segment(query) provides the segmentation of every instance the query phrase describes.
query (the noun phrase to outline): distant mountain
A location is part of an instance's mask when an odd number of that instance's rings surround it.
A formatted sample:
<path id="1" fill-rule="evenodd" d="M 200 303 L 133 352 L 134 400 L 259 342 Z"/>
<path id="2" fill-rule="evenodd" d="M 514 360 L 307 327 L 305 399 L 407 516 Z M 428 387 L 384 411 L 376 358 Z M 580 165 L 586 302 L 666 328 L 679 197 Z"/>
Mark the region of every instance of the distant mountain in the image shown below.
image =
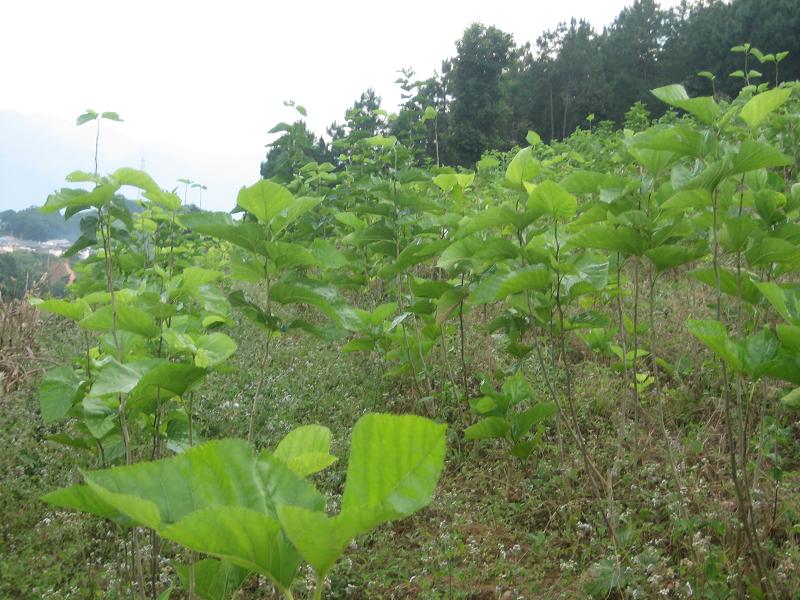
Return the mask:
<path id="1" fill-rule="evenodd" d="M 42 115 L 29 116 L 16 111 L 0 110 L 0 211 L 10 209 L 18 210 L 32 206 L 41 206 L 52 191 L 67 185 L 63 177 L 77 169 L 93 171 L 94 141 L 95 130 L 91 124 L 78 127 L 71 123 Z M 177 178 L 189 178 L 206 186 L 201 199 L 198 190 L 189 190 L 187 201 L 213 210 L 228 210 L 234 206 L 237 192 L 241 186 L 251 184 L 259 178 L 260 157 L 202 154 L 163 144 L 144 142 L 126 136 L 119 131 L 125 124 L 116 124 L 101 133 L 99 166 L 102 174 L 123 166 L 144 167 L 164 189 L 178 188 L 178 192 L 183 198 L 183 187 L 177 182 Z"/>

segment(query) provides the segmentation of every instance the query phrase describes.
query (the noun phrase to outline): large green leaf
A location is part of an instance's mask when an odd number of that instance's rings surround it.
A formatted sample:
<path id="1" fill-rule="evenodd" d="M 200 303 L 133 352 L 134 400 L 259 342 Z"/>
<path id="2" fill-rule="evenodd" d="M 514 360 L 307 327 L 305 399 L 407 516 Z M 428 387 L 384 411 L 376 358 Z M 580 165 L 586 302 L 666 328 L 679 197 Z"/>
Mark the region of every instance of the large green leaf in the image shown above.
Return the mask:
<path id="1" fill-rule="evenodd" d="M 732 174 L 742 173 L 764 168 L 783 166 L 788 164 L 792 161 L 786 156 L 770 145 L 750 140 L 745 140 L 739 147 L 738 151 L 733 157 L 731 165 Z"/>
<path id="2" fill-rule="evenodd" d="M 272 220 L 271 227 L 273 234 L 278 234 L 301 216 L 308 212 L 320 204 L 323 198 L 315 197 L 301 197 L 296 199 L 285 209 L 275 216 Z"/>
<path id="3" fill-rule="evenodd" d="M 530 193 L 527 206 L 536 216 L 545 215 L 560 221 L 567 221 L 573 218 L 577 210 L 577 199 L 558 184 L 550 180 L 546 180 L 537 185 Z"/>
<path id="4" fill-rule="evenodd" d="M 212 559 L 204 559 L 195 562 L 193 566 L 195 593 L 202 600 L 229 600 L 233 594 L 241 585 L 250 573 L 247 569 L 223 561 Z M 190 566 L 176 563 L 175 567 L 184 586 L 188 588 Z"/>
<path id="5" fill-rule="evenodd" d="M 86 329 L 101 331 L 111 331 L 115 323 L 117 329 L 152 338 L 159 335 L 160 330 L 150 315 L 146 312 L 133 306 L 117 303 L 114 312 L 110 305 L 104 306 L 91 313 L 79 322 L 80 326 Z M 113 319 L 116 315 L 116 323 Z"/>
<path id="6" fill-rule="evenodd" d="M 49 195 L 44 205 L 39 210 L 44 213 L 51 213 L 59 210 L 63 208 L 74 208 L 81 209 L 93 206 L 99 208 L 110 202 L 119 188 L 119 185 L 105 183 L 98 186 L 88 193 L 87 190 L 63 188 L 53 194 Z"/>
<path id="7" fill-rule="evenodd" d="M 230 242 L 235 245 L 255 253 L 264 254 L 263 244 L 266 239 L 266 233 L 264 228 L 255 223 L 235 223 L 227 213 L 195 213 L 181 216 L 180 221 L 194 232 Z"/>
<path id="8" fill-rule="evenodd" d="M 691 334 L 698 338 L 703 344 L 710 348 L 713 352 L 733 369 L 740 372 L 744 370 L 744 358 L 742 350 L 728 335 L 726 328 L 721 322 L 714 320 L 689 320 L 687 323 L 687 328 Z"/>
<path id="9" fill-rule="evenodd" d="M 726 269 L 719 268 L 719 277 L 720 291 L 725 294 L 736 297 L 741 293 L 742 299 L 751 304 L 758 304 L 761 299 L 761 294 L 751 279 L 747 274 L 743 274 L 740 281 L 735 274 Z M 687 275 L 715 289 L 717 285 L 717 277 L 714 269 L 708 268 L 690 271 Z"/>
<path id="10" fill-rule="evenodd" d="M 677 245 L 664 245 L 651 249 L 644 253 L 650 260 L 659 272 L 688 263 L 699 258 L 703 254 L 696 248 Z"/>
<path id="11" fill-rule="evenodd" d="M 662 203 L 661 208 L 683 211 L 688 208 L 703 209 L 712 207 L 712 199 L 711 194 L 706 188 L 697 188 L 680 191 L 670 197 Z"/>
<path id="12" fill-rule="evenodd" d="M 688 156 L 702 159 L 707 153 L 707 142 L 703 134 L 692 128 L 679 125 L 658 125 L 635 136 L 631 142 L 630 152 L 638 159 L 637 149 L 656 151 L 658 155 L 647 155 L 652 158 L 657 158 L 658 164 L 666 166 L 679 157 Z M 663 168 L 652 168 L 653 165 L 646 165 L 651 172 L 659 172 Z"/>
<path id="13" fill-rule="evenodd" d="M 128 411 L 141 410 L 147 413 L 154 413 L 156 405 L 156 397 L 163 402 L 175 396 L 181 396 L 195 383 L 203 378 L 206 374 L 207 370 L 185 363 L 166 362 L 155 365 L 144 374 L 130 391 L 127 400 Z"/>
<path id="14" fill-rule="evenodd" d="M 633 228 L 628 226 L 615 227 L 607 223 L 589 224 L 577 232 L 569 240 L 569 245 L 618 252 L 628 255 L 640 256 L 647 248 L 647 240 Z"/>
<path id="15" fill-rule="evenodd" d="M 410 415 L 405 416 L 370 414 L 361 418 L 354 428 L 341 514 L 330 518 L 323 512 L 288 506 L 278 506 L 278 515 L 285 532 L 303 558 L 311 564 L 319 575 L 324 576 L 344 550 L 351 539 L 383 522 L 408 516 L 428 504 L 443 467 L 445 448 L 445 425 L 439 425 L 427 419 Z"/>
<path id="16" fill-rule="evenodd" d="M 237 197 L 237 205 L 255 216 L 263 224 L 270 224 L 274 217 L 289 207 L 294 203 L 294 197 L 288 189 L 276 183 L 266 180 L 261 180 L 255 184 L 241 189 Z"/>
<path id="17" fill-rule="evenodd" d="M 126 394 L 135 388 L 146 371 L 159 362 L 158 359 L 152 360 L 144 360 L 123 364 L 112 358 L 98 369 L 90 392 L 91 396 L 101 396 L 111 394 Z"/>
<path id="18" fill-rule="evenodd" d="M 460 224 L 457 233 L 458 237 L 464 237 L 483 230 L 494 228 L 502 228 L 506 226 L 513 225 L 520 219 L 519 215 L 506 206 L 493 206 L 480 211 L 476 214 L 463 220 Z"/>
<path id="19" fill-rule="evenodd" d="M 43 301 L 36 304 L 37 309 L 42 310 L 63 316 L 75 321 L 79 321 L 85 317 L 91 310 L 88 304 L 79 299 L 74 301 L 75 302 L 56 298 Z"/>
<path id="20" fill-rule="evenodd" d="M 496 293 L 496 299 L 503 299 L 510 295 L 516 294 L 528 290 L 543 291 L 550 285 L 551 277 L 550 271 L 546 267 L 538 266 L 532 266 L 512 272 L 504 278 Z"/>
<path id="21" fill-rule="evenodd" d="M 788 100 L 792 92 L 791 88 L 776 88 L 757 95 L 750 99 L 741 110 L 740 116 L 750 128 L 755 128 L 773 112 Z"/>
<path id="22" fill-rule="evenodd" d="M 276 518 L 255 510 L 238 506 L 217 506 L 193 512 L 174 524 L 160 530 L 160 535 L 193 550 L 214 556 L 232 564 L 268 576 L 283 589 L 289 589 L 299 565 L 299 559 L 295 551 L 282 534 L 280 525 Z"/>
<path id="23" fill-rule="evenodd" d="M 50 423 L 65 416 L 74 403 L 78 400 L 81 387 L 81 380 L 70 367 L 60 367 L 46 371 L 39 390 L 39 403 L 44 423 Z"/>
<path id="24" fill-rule="evenodd" d="M 745 253 L 748 263 L 752 266 L 756 266 L 767 265 L 771 263 L 781 263 L 796 264 L 799 260 L 797 246 L 783 239 L 769 236 L 755 241 Z"/>
<path id="25" fill-rule="evenodd" d="M 442 325 L 461 304 L 467 296 L 467 291 L 463 288 L 452 288 L 443 293 L 436 303 L 436 325 Z"/>
<path id="26" fill-rule="evenodd" d="M 525 183 L 530 183 L 539 173 L 541 169 L 541 164 L 533 156 L 530 148 L 524 148 L 517 153 L 508 166 L 506 171 L 505 178 L 508 185 L 515 190 L 526 191 Z"/>
<path id="27" fill-rule="evenodd" d="M 178 521 L 197 510 L 222 506 L 239 506 L 274 517 L 276 504 L 294 504 L 320 511 L 324 505 L 323 499 L 311 485 L 291 471 L 282 461 L 265 454 L 257 458 L 244 440 L 222 440 L 211 442 L 192 448 L 181 454 L 162 460 L 84 473 L 85 480 L 101 499 L 143 525 L 159 530 Z M 181 482 L 181 485 L 164 485 L 164 482 Z"/>
<path id="28" fill-rule="evenodd" d="M 43 496 L 42 500 L 60 508 L 77 510 L 112 520 L 124 525 L 130 525 L 131 521 L 111 505 L 101 499 L 88 485 L 77 484 L 64 488 L 58 489 Z"/>
<path id="29" fill-rule="evenodd" d="M 201 336 L 196 340 L 197 351 L 195 355 L 195 365 L 200 368 L 207 368 L 215 366 L 223 362 L 233 354 L 237 348 L 236 342 L 231 338 L 225 334 L 218 332 Z"/>
<path id="30" fill-rule="evenodd" d="M 759 290 L 781 317 L 789 323 L 796 326 L 800 326 L 800 306 L 798 306 L 798 298 L 796 292 L 782 288 L 774 282 L 764 282 L 755 284 Z"/>
<path id="31" fill-rule="evenodd" d="M 342 511 L 359 513 L 366 522 L 379 523 L 404 517 L 424 507 L 431 501 L 433 492 L 442 470 L 445 452 L 445 425 L 412 415 L 401 415 L 370 414 L 362 417 L 354 427 L 345 487 L 342 499 Z"/>
<path id="32" fill-rule="evenodd" d="M 682 85 L 677 84 L 674 84 L 650 90 L 652 94 L 665 103 L 685 111 L 691 114 L 704 124 L 711 125 L 720 112 L 720 107 L 712 97 L 702 97 L 690 98 Z"/>

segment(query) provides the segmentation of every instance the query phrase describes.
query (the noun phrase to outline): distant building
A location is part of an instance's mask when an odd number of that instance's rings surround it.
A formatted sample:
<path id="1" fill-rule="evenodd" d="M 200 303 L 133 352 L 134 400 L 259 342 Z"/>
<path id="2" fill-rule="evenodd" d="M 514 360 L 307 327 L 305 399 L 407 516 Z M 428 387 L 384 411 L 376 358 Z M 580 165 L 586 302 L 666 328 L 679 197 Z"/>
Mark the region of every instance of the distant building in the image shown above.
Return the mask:
<path id="1" fill-rule="evenodd" d="M 42 254 L 49 254 L 53 256 L 60 257 L 71 245 L 71 241 L 64 239 L 55 239 L 42 242 L 36 241 L 19 239 L 13 236 L 2 236 L 0 239 L 0 253 L 11 253 L 19 251 L 25 251 Z"/>

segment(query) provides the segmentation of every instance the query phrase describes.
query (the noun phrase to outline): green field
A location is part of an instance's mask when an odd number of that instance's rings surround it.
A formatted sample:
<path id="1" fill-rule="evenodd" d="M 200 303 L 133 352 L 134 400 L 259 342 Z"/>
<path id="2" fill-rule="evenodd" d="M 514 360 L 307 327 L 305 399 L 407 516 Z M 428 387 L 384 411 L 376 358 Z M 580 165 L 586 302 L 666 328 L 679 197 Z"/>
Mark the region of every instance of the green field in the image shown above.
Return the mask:
<path id="1" fill-rule="evenodd" d="M 658 112 L 637 101 L 617 128 L 607 121 L 546 141 L 533 129 L 511 150 L 481 150 L 477 160 L 444 167 L 439 159 L 439 123 L 456 114 L 429 107 L 402 113 L 418 136 L 354 127 L 319 160 L 310 157 L 304 107 L 295 123 L 275 126 L 281 136 L 262 167 L 263 178 L 242 188 L 228 213 L 189 207 L 179 189 L 167 190 L 143 170 L 123 167 L 105 175 L 98 169 L 69 173 L 68 186 L 51 193 L 40 212 L 78 221 L 81 232 L 65 259 L 88 248 L 62 298 L 41 289 L 0 303 L 0 598 L 129 598 L 226 600 L 232 598 L 501 598 L 800 598 L 800 282 L 799 83 L 779 81 L 778 65 L 785 57 L 742 44 L 730 52 L 744 67 L 735 94 L 691 95 L 681 83 L 655 87 L 648 93 Z M 87 110 L 76 122 L 100 128 L 120 115 Z M 775 77 L 748 70 L 756 62 Z"/>

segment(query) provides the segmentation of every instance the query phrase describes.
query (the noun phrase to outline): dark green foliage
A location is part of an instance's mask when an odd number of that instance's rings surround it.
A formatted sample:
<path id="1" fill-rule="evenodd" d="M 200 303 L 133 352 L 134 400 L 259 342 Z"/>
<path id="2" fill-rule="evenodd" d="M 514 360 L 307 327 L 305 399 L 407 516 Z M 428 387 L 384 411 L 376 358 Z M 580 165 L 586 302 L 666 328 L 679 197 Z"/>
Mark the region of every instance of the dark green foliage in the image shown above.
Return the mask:
<path id="1" fill-rule="evenodd" d="M 451 70 L 447 74 L 450 90 L 453 96 L 448 133 L 449 161 L 458 164 L 473 164 L 487 149 L 506 149 L 509 145 L 502 128 L 504 108 L 502 88 L 503 74 L 512 64 L 515 45 L 512 36 L 496 28 L 476 23 L 468 28 L 461 39 L 456 43 L 457 55 L 453 60 Z"/>
<path id="2" fill-rule="evenodd" d="M 456 55 L 442 62 L 442 73 L 418 80 L 411 69 L 400 71 L 401 104 L 396 115 L 381 109 L 381 100 L 373 90 L 366 90 L 346 113 L 344 123 L 332 123 L 327 132 L 330 142 L 315 137 L 301 120 L 291 125 L 283 123 L 272 131 L 285 133 L 273 143 L 261 170 L 262 177 L 288 182 L 294 174 L 290 165 L 335 162 L 334 157 L 352 156 L 354 143 L 374 136 L 392 134 L 409 150 L 418 166 L 426 163 L 471 166 L 489 149 L 504 151 L 523 144 L 528 130 L 537 131 L 545 141 L 565 139 L 578 129 L 589 129 L 606 120 L 618 127 L 625 126 L 628 108 L 639 102 L 657 118 L 666 110 L 648 91 L 675 82 L 683 84 L 691 96 L 716 94 L 729 98 L 735 97 L 743 81 L 729 74 L 744 67 L 744 54 L 730 53 L 730 48 L 748 42 L 768 58 L 759 57 L 756 50 L 747 55 L 747 68 L 762 72 L 753 83 L 791 81 L 800 77 L 800 13 L 794 0 L 714 0 L 687 2 L 673 9 L 662 8 L 655 0 L 637 0 L 622 10 L 612 24 L 598 32 L 587 21 L 572 19 L 540 35 L 534 42 L 517 46 L 511 34 L 474 22 L 456 42 Z M 779 64 L 769 57 L 781 52 L 789 53 Z"/>

